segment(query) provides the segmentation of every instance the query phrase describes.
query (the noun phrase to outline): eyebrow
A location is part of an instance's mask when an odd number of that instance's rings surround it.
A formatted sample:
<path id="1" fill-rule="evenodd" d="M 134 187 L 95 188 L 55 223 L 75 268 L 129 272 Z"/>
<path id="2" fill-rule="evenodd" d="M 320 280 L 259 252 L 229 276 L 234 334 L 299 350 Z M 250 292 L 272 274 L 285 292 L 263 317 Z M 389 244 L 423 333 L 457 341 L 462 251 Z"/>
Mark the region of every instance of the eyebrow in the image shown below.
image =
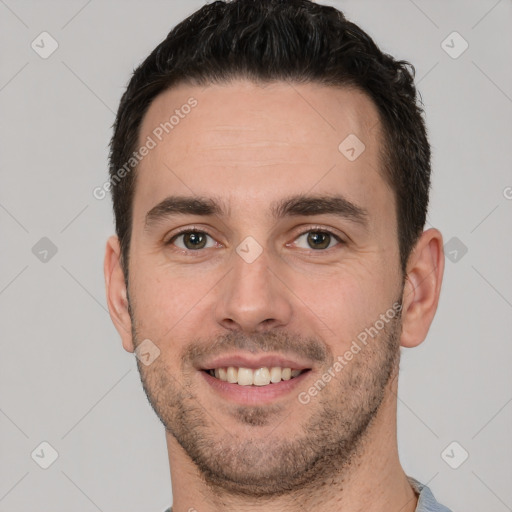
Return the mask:
<path id="1" fill-rule="evenodd" d="M 357 205 L 340 195 L 296 195 L 271 203 L 270 211 L 275 221 L 285 217 L 302 216 L 310 216 L 326 214 L 334 215 L 358 224 L 365 228 L 368 228 L 368 211 L 364 208 Z M 224 217 L 228 216 L 228 212 L 221 201 L 208 197 L 169 196 L 146 213 L 145 224 L 146 228 L 168 218 L 181 215 L 214 216 Z"/>

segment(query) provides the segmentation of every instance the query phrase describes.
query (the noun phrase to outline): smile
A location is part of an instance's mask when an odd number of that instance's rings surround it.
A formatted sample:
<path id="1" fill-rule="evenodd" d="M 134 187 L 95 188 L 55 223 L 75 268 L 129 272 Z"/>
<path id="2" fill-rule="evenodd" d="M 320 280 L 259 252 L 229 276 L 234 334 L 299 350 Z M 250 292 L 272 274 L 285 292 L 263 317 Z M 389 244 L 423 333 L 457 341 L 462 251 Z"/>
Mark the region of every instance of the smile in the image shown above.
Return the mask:
<path id="1" fill-rule="evenodd" d="M 265 386 L 278 383 L 282 381 L 287 381 L 298 377 L 302 372 L 307 370 L 292 369 L 288 367 L 262 367 L 255 369 L 240 367 L 229 366 L 206 370 L 211 376 L 222 381 L 243 386 Z"/>

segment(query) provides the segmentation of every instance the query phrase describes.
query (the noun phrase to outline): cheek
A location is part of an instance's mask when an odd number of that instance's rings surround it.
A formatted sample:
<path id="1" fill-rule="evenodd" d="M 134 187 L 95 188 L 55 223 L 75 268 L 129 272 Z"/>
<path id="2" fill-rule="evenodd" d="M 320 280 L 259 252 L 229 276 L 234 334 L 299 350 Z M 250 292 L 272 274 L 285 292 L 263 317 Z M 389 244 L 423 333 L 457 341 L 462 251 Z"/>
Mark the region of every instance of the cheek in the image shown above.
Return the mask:
<path id="1" fill-rule="evenodd" d="M 325 332 L 328 338 L 335 336 L 335 343 L 350 344 L 351 340 L 366 327 L 373 324 L 391 305 L 393 298 L 390 293 L 391 285 L 388 281 L 390 276 L 381 271 L 376 272 L 374 267 L 371 272 L 360 266 L 359 269 L 340 273 L 324 280 L 306 281 L 302 280 L 300 286 L 296 284 L 297 295 L 302 299 L 304 303 L 295 302 L 299 308 L 303 308 L 307 318 L 311 318 L 320 329 Z"/>
<path id="2" fill-rule="evenodd" d="M 196 311 L 201 308 L 201 299 L 211 287 L 206 283 L 201 283 L 201 277 L 182 276 L 177 272 L 167 267 L 157 267 L 138 270 L 131 279 L 130 287 L 133 294 L 135 305 L 135 314 L 139 335 L 156 340 L 166 340 L 174 338 L 183 325 L 190 325 L 191 319 L 195 318 Z"/>

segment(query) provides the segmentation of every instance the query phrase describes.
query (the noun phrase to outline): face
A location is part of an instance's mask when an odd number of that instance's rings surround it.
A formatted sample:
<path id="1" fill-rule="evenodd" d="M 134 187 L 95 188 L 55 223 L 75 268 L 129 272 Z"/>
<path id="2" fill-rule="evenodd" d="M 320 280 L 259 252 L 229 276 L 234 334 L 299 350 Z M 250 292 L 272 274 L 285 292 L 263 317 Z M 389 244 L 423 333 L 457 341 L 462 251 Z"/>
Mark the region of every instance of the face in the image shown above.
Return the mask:
<path id="1" fill-rule="evenodd" d="M 396 305 L 402 298 L 403 285 L 400 271 L 394 196 L 379 170 L 380 126 L 376 108 L 362 92 L 310 84 L 294 85 L 276 83 L 264 86 L 241 81 L 203 88 L 182 85 L 160 95 L 153 101 L 141 125 L 140 145 L 151 139 L 156 143 L 138 166 L 128 273 L 133 342 L 124 342 L 129 351 L 147 339 L 159 349 L 159 355 L 149 366 L 137 360 L 145 392 L 177 450 L 182 450 L 197 466 L 207 481 L 235 492 L 256 495 L 281 493 L 317 479 L 335 467 L 345 467 L 357 451 L 380 409 L 397 366 L 401 325 Z M 179 118 L 166 133 L 161 126 L 175 113 Z"/>

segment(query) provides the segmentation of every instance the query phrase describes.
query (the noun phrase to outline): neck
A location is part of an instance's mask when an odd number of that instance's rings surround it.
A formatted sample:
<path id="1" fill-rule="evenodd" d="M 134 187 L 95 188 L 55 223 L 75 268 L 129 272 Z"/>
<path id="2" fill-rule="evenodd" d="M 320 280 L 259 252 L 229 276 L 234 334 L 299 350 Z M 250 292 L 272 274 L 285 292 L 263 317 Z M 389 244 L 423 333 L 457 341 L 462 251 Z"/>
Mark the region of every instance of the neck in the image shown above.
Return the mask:
<path id="1" fill-rule="evenodd" d="M 315 481 L 306 487 L 288 494 L 267 498 L 254 498 L 230 494 L 220 489 L 210 487 L 187 455 L 171 434 L 166 433 L 172 481 L 173 501 L 173 512 L 241 512 L 254 512 L 258 511 L 273 512 L 296 511 L 300 503 L 300 509 L 311 510 L 320 508 L 324 512 L 381 512 L 392 510 L 403 512 L 412 512 L 416 509 L 417 497 L 408 481 L 399 461 L 396 437 L 396 382 L 391 389 L 357 449 L 348 467 L 337 468 L 336 461 L 332 461 L 333 473 L 321 481 Z"/>

